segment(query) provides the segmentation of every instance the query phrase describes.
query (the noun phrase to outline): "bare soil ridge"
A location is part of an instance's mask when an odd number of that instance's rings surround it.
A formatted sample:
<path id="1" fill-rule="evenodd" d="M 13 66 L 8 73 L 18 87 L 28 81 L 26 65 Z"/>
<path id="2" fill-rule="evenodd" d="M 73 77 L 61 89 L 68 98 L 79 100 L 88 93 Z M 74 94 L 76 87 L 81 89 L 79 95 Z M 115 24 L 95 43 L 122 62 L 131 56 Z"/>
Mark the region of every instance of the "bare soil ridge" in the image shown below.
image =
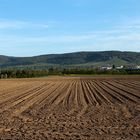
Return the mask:
<path id="1" fill-rule="evenodd" d="M 116 140 L 121 139 L 132 140 L 136 140 L 140 139 L 140 76 L 131 76 L 117 77 L 55 77 L 35 79 L 26 79 L 4 80 L 0 80 L 0 139 L 18 139 L 23 140 L 27 139 L 46 140 L 64 139 L 68 140 L 72 139 L 77 140 L 101 140 Z"/>

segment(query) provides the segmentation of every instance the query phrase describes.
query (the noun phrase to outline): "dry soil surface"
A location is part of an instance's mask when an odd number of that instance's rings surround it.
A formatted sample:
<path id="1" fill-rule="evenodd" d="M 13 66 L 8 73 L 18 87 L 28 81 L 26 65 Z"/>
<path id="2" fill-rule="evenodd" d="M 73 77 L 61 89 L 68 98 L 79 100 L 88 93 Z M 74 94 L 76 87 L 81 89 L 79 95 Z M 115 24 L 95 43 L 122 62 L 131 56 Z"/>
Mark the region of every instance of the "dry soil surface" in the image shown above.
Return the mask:
<path id="1" fill-rule="evenodd" d="M 140 76 L 116 76 L 114 77 L 56 77 L 33 79 L 22 79 L 0 80 L 0 139 L 3 140 L 9 139 L 16 140 L 76 140 L 140 140 Z"/>

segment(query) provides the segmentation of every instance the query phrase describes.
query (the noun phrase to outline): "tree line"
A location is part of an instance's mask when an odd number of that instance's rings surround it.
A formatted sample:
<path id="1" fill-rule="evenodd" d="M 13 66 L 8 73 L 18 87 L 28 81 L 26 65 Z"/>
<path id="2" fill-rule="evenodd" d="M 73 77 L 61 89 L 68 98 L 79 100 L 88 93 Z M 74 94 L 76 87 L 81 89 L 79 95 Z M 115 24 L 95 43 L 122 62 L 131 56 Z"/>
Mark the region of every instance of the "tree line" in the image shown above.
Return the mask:
<path id="1" fill-rule="evenodd" d="M 7 69 L 3 70 L 0 70 L 0 77 L 1 79 L 6 78 L 29 78 L 38 77 L 42 77 L 48 75 L 48 70 L 34 70 L 24 69 L 20 70 L 16 69 Z"/>
<path id="2" fill-rule="evenodd" d="M 84 75 L 127 75 L 140 74 L 140 69 L 121 69 L 119 70 L 115 69 L 107 70 L 103 70 L 96 68 L 95 69 L 91 68 L 68 68 L 70 69 L 62 68 L 64 69 L 60 68 L 53 68 L 54 67 L 44 70 L 25 69 L 6 69 L 0 70 L 0 77 L 1 79 L 8 78 L 29 78 L 38 77 L 42 77 L 50 75 L 70 75 L 74 74 L 77 75 L 75 74 Z"/>

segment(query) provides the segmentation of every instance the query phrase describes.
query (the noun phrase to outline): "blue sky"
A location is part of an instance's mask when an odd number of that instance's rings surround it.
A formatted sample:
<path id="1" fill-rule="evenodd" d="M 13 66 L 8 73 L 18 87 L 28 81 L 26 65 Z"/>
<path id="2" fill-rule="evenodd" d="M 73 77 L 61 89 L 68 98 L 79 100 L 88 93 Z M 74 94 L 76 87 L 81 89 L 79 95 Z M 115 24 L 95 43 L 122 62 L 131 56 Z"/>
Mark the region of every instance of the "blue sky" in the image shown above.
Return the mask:
<path id="1" fill-rule="evenodd" d="M 43 54 L 58 53 L 63 53 L 81 51 L 97 51 L 112 50 L 131 51 L 135 51 L 140 52 L 140 0 L 0 0 L 0 54 L 4 55 L 15 56 L 30 56 Z"/>

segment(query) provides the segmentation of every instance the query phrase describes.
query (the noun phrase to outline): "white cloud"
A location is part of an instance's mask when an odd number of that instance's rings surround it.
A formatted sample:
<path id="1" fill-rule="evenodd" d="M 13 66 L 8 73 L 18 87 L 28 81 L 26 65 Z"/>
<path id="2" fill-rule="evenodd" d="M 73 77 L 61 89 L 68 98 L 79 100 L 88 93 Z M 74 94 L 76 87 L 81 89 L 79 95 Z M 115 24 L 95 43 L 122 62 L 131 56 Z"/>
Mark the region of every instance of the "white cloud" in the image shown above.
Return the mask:
<path id="1" fill-rule="evenodd" d="M 57 36 L 53 34 L 51 36 L 49 35 L 35 35 L 36 37 L 30 35 L 24 34 L 26 35 L 5 35 L 1 33 L 0 36 L 0 49 L 2 52 L 2 48 L 10 48 L 12 51 L 12 48 L 14 48 L 20 51 L 28 50 L 27 48 L 31 48 L 29 50 L 33 50 L 36 49 L 36 52 L 40 50 L 44 53 L 46 52 L 42 50 L 50 50 L 50 54 L 51 52 L 56 53 L 60 50 L 72 51 L 71 50 L 75 51 L 86 50 L 84 51 L 93 50 L 91 51 L 98 50 L 121 50 L 136 51 L 140 51 L 140 22 L 136 21 L 134 22 L 133 20 L 133 23 L 129 22 L 127 23 L 119 24 L 109 29 L 105 30 L 92 31 L 90 32 L 77 35 L 76 36 L 74 32 L 73 35 L 61 35 L 61 34 Z M 0 29 L 5 29 L 9 28 L 13 29 L 36 28 L 48 28 L 48 24 L 37 23 L 33 23 L 21 21 L 8 21 L 0 20 Z M 32 51 L 31 52 L 28 53 L 32 53 Z"/>
<path id="2" fill-rule="evenodd" d="M 21 44 L 28 45 L 41 45 L 56 44 L 71 43 L 80 43 L 85 42 L 96 39 L 96 36 L 94 35 L 79 35 L 79 36 L 74 35 L 72 36 L 50 36 L 34 37 L 28 37 L 12 36 L 0 36 L 0 46 L 12 46 L 16 45 L 16 46 Z"/>
<path id="3" fill-rule="evenodd" d="M 35 23 L 28 21 L 13 20 L 0 19 L 0 29 L 17 29 L 32 28 L 48 28 L 49 27 L 48 24 L 36 23 Z"/>

